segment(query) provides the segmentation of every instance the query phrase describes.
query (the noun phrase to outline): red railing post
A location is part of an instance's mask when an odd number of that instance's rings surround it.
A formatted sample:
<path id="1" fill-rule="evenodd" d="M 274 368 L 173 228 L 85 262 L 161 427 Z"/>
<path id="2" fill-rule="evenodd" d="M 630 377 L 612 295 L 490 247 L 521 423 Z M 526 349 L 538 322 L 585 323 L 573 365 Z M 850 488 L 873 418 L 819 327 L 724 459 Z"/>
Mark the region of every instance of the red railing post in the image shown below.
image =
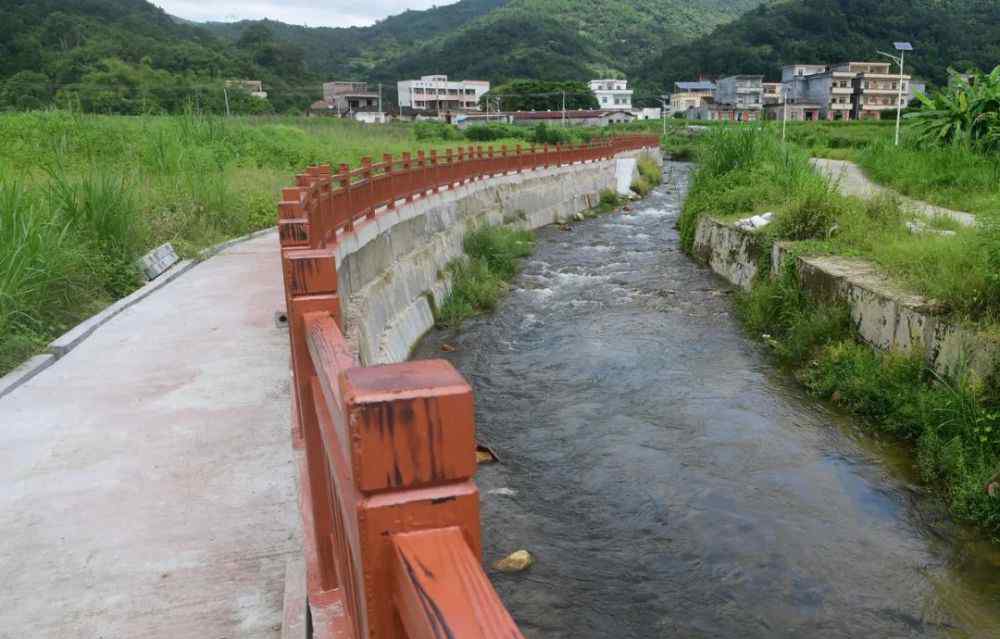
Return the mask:
<path id="1" fill-rule="evenodd" d="M 397 186 L 395 182 L 396 175 L 393 169 L 393 156 L 390 154 L 383 154 L 385 190 L 387 194 L 388 198 L 387 208 L 392 209 L 396 209 L 397 190 Z"/>
<path id="2" fill-rule="evenodd" d="M 438 163 L 437 150 L 435 149 L 431 149 L 430 154 L 430 175 L 431 193 L 437 193 L 439 187 L 441 183 L 440 170 Z"/>
<path id="3" fill-rule="evenodd" d="M 365 184 L 364 209 L 364 215 L 369 218 L 374 218 L 375 214 L 375 186 L 373 181 L 372 160 L 370 157 L 363 157 L 361 161 L 362 165 L 362 176 Z"/>
<path id="4" fill-rule="evenodd" d="M 349 167 L 345 162 L 339 165 L 338 179 L 342 190 L 343 210 L 338 221 L 343 223 L 346 232 L 353 231 L 354 227 L 353 223 L 355 214 L 352 194 L 353 188 L 351 174 Z"/>
<path id="5" fill-rule="evenodd" d="M 278 228 L 280 245 L 284 248 L 297 247 L 305 247 L 309 245 L 309 223 L 302 200 L 302 192 L 298 187 L 282 188 L 282 198 L 278 208 L 279 213 Z"/>
<path id="6" fill-rule="evenodd" d="M 447 180 L 447 190 L 453 190 L 456 176 L 453 151 L 450 147 L 446 151 L 446 160 L 447 166 L 446 170 Z"/>
<path id="7" fill-rule="evenodd" d="M 334 566 L 335 558 L 331 535 L 333 531 L 333 518 L 329 477 L 322 439 L 315 409 L 317 398 L 313 395 L 310 381 L 315 373 L 305 336 L 304 317 L 306 313 L 322 312 L 340 322 L 340 306 L 337 291 L 338 286 L 334 255 L 330 249 L 289 249 L 282 252 L 282 258 L 292 359 L 294 404 L 298 413 L 294 416 L 306 459 L 309 503 L 307 504 L 313 523 L 313 538 L 308 541 L 317 558 L 316 571 L 312 578 L 315 587 L 325 591 L 335 588 L 338 584 Z"/>
<path id="8" fill-rule="evenodd" d="M 405 202 L 413 202 L 413 177 L 411 156 L 410 152 L 403 152 L 402 157 L 402 169 L 405 175 L 404 184 Z"/>
<path id="9" fill-rule="evenodd" d="M 421 197 L 426 196 L 428 180 L 427 177 L 426 158 L 424 150 L 419 150 L 417 154 L 417 162 L 418 168 L 417 181 L 419 188 L 417 189 Z"/>

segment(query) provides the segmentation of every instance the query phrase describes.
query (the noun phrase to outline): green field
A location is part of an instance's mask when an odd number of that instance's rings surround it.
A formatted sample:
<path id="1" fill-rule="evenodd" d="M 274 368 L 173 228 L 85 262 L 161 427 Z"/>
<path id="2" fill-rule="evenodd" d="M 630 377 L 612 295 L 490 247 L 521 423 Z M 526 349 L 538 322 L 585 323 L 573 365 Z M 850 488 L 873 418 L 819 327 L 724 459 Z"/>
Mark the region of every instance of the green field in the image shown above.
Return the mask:
<path id="1" fill-rule="evenodd" d="M 76 323 L 141 285 L 134 259 L 162 242 L 170 241 L 183 255 L 194 256 L 201 248 L 275 224 L 277 196 L 306 165 L 322 162 L 358 164 L 362 157 L 471 144 L 452 128 L 398 124 L 370 127 L 343 120 L 320 118 L 230 118 L 196 115 L 172 116 L 97 116 L 54 111 L 0 115 L 0 374 L 8 371 Z M 488 144 L 527 144 L 526 140 L 498 138 Z"/>

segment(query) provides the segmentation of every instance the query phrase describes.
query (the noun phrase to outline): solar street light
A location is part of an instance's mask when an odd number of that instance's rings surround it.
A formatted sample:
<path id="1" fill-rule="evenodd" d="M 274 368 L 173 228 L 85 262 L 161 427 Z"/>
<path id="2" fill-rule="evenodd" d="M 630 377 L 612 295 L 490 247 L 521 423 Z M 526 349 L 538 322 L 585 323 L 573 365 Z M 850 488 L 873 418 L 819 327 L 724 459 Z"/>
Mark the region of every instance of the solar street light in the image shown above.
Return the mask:
<path id="1" fill-rule="evenodd" d="M 905 52 L 915 50 L 910 42 L 894 42 L 894 49 L 899 52 L 899 56 L 894 55 L 880 51 L 878 53 L 895 61 L 899 66 L 899 74 L 897 104 L 897 112 L 895 136 L 895 145 L 899 146 L 900 134 L 901 113 L 903 98 L 902 86 L 903 87 Z"/>

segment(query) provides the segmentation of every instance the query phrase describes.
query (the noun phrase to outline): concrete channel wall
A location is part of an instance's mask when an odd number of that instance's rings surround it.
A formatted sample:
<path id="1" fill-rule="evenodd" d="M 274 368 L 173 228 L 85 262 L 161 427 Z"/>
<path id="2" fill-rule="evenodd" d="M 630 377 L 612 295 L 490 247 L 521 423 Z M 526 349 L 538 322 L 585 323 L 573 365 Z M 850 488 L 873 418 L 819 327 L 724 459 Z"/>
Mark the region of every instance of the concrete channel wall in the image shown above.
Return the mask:
<path id="1" fill-rule="evenodd" d="M 908 352 L 917 349 L 924 353 L 929 366 L 942 373 L 949 373 L 967 367 L 985 379 L 1000 362 L 1000 344 L 951 319 L 945 306 L 935 301 L 904 290 L 894 284 L 871 263 L 861 259 L 836 256 L 795 256 L 794 260 L 800 283 L 813 300 L 828 302 L 841 302 L 848 305 L 858 336 L 869 345 L 883 351 Z M 768 257 L 754 232 L 706 216 L 701 218 L 697 227 L 693 250 L 694 256 L 731 283 L 749 291 L 752 287 L 762 259 L 769 259 L 772 276 L 776 276 L 790 255 L 790 243 L 775 242 Z"/>
<path id="2" fill-rule="evenodd" d="M 618 188 L 620 184 L 630 184 L 636 173 L 636 157 L 645 154 L 662 163 L 659 148 L 621 153 L 615 159 L 526 171 L 470 183 L 398 206 L 396 210 L 379 214 L 376 223 L 338 243 L 336 259 L 340 293 L 344 301 L 346 338 L 365 366 L 405 361 L 414 345 L 434 324 L 433 307 L 442 303 L 451 288 L 445 269 L 450 261 L 462 255 L 464 234 L 482 225 L 509 224 L 532 230 L 570 217 L 597 204 L 601 190 Z"/>

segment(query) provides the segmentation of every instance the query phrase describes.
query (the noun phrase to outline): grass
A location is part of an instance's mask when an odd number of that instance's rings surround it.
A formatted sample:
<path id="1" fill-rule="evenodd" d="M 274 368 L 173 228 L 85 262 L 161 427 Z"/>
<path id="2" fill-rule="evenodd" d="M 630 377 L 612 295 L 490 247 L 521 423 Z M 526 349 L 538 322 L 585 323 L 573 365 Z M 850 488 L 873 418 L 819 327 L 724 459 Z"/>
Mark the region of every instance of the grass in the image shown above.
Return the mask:
<path id="1" fill-rule="evenodd" d="M 698 217 L 706 214 L 729 220 L 771 210 L 777 219 L 762 231 L 760 241 L 765 245 L 781 239 L 802 242 L 802 249 L 817 254 L 833 254 L 863 257 L 876 263 L 902 286 L 946 303 L 958 318 L 990 325 L 1000 316 L 1000 231 L 996 224 L 984 223 L 975 228 L 952 228 L 956 235 L 913 234 L 905 224 L 915 218 L 892 199 L 865 201 L 840 195 L 833 185 L 810 169 L 808 152 L 795 145 L 782 145 L 774 127 L 745 127 L 717 128 L 705 136 L 700 165 L 679 223 L 683 245 L 690 250 Z"/>
<path id="2" fill-rule="evenodd" d="M 658 163 L 651 158 L 644 155 L 638 159 L 637 164 L 638 176 L 633 181 L 630 187 L 637 195 L 644 197 L 657 186 L 662 183 L 662 170 Z"/>
<path id="3" fill-rule="evenodd" d="M 955 320 L 977 323 L 980 330 L 996 332 L 1000 308 L 1000 226 L 985 222 L 973 230 L 945 223 L 956 235 L 912 234 L 905 225 L 914 218 L 891 198 L 864 201 L 844 196 L 809 167 L 809 151 L 797 144 L 783 145 L 774 126 L 713 128 L 699 149 L 700 164 L 679 224 L 683 246 L 690 250 L 697 219 L 706 214 L 730 220 L 768 211 L 775 212 L 775 220 L 755 235 L 764 257 L 761 272 L 751 292 L 740 297 L 739 309 L 747 329 L 767 341 L 781 360 L 792 368 L 810 391 L 863 417 L 872 428 L 913 443 L 916 463 L 926 480 L 942 488 L 956 516 L 978 523 L 995 536 L 1000 535 L 1000 502 L 986 497 L 982 486 L 1000 467 L 1000 382 L 996 371 L 984 378 L 957 371 L 947 379 L 928 369 L 921 354 L 901 355 L 882 354 L 858 342 L 845 306 L 818 303 L 804 294 L 790 265 L 770 278 L 769 245 L 777 240 L 790 241 L 793 254 L 830 254 L 858 256 L 875 262 L 903 286 L 947 303 Z"/>
<path id="4" fill-rule="evenodd" d="M 519 269 L 520 259 L 531 255 L 534 249 L 534 237 L 531 232 L 504 226 L 484 226 L 466 235 L 463 242 L 465 255 L 451 262 L 446 268 L 452 279 L 452 287 L 450 293 L 436 311 L 436 323 L 443 327 L 456 327 L 469 318 L 481 313 L 493 311 Z"/>
<path id="5" fill-rule="evenodd" d="M 963 142 L 936 148 L 908 142 L 896 147 L 887 140 L 876 141 L 859 151 L 854 157 L 871 179 L 894 189 L 908 196 L 945 207 L 972 213 L 983 219 L 1000 222 L 1000 154 L 976 152 Z"/>
<path id="6" fill-rule="evenodd" d="M 35 353 L 63 331 L 141 285 L 134 259 L 167 240 L 186 256 L 193 256 L 204 247 L 274 224 L 278 194 L 304 166 L 320 162 L 358 164 L 361 157 L 456 146 L 456 140 L 432 138 L 419 141 L 412 126 L 395 124 L 370 128 L 355 122 L 324 118 L 228 118 L 198 115 L 136 117 L 88 115 L 56 111 L 0 114 L 0 376 Z M 517 140 L 497 139 L 496 144 L 517 144 Z"/>
<path id="7" fill-rule="evenodd" d="M 739 296 L 738 307 L 747 329 L 765 338 L 783 362 L 791 367 L 810 392 L 862 417 L 871 429 L 905 440 L 913 445 L 916 466 L 926 481 L 941 488 L 956 516 L 978 524 L 995 537 L 1000 535 L 1000 501 L 987 497 L 983 488 L 1000 466 L 1000 389 L 995 378 L 983 380 L 960 372 L 948 380 L 929 371 L 920 352 L 907 355 L 881 353 L 856 341 L 846 306 L 817 303 L 804 295 L 790 262 L 778 277 L 759 281 L 750 292 Z"/>

